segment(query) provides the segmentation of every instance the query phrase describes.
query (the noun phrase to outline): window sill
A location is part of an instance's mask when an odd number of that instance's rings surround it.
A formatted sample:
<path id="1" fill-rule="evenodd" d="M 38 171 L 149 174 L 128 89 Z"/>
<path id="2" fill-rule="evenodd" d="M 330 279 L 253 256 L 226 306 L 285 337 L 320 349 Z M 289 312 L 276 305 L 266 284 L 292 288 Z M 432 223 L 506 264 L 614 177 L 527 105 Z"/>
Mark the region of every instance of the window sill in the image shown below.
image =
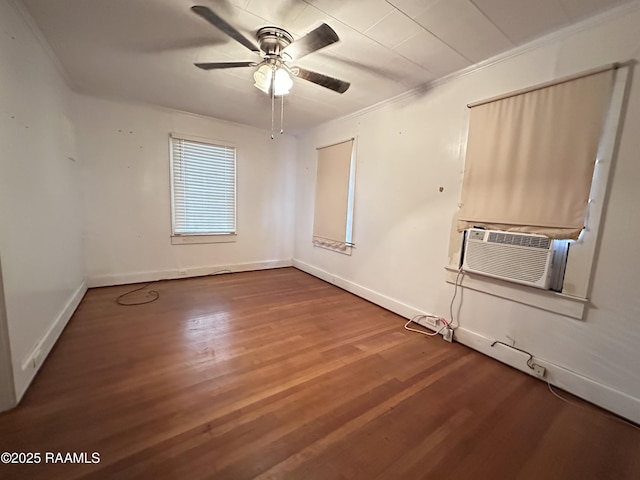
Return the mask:
<path id="1" fill-rule="evenodd" d="M 317 243 L 313 243 L 314 248 L 315 247 L 320 248 L 338 253 L 349 256 L 351 256 L 352 252 L 352 247 L 348 246 L 343 249 L 332 247 L 328 245 L 325 245 Z"/>
<path id="2" fill-rule="evenodd" d="M 171 241 L 172 245 L 199 244 L 224 243 L 232 243 L 236 242 L 237 234 L 221 234 L 219 235 L 171 235 Z"/>
<path id="3" fill-rule="evenodd" d="M 465 273 L 459 277 L 458 285 L 462 287 L 488 294 L 572 318 L 582 320 L 587 303 L 587 299 L 547 290 L 543 290 L 476 274 Z M 446 283 L 455 284 L 459 269 L 446 265 Z"/>

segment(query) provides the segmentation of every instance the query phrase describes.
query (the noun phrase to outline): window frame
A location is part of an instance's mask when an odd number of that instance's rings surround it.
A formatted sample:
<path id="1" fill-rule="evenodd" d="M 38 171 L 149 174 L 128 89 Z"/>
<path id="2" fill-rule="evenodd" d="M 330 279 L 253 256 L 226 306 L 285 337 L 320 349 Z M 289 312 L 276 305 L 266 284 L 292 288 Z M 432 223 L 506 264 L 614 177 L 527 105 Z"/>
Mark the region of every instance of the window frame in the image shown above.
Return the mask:
<path id="1" fill-rule="evenodd" d="M 179 133 L 169 133 L 169 154 L 170 176 L 171 240 L 172 245 L 195 244 L 220 243 L 232 243 L 236 241 L 237 237 L 237 181 L 238 149 L 236 145 L 230 142 L 214 140 L 209 138 Z M 173 144 L 174 140 L 181 140 L 189 142 L 200 143 L 215 147 L 232 148 L 234 151 L 234 164 L 233 187 L 234 201 L 233 218 L 235 227 L 233 232 L 207 233 L 176 233 L 175 196 L 174 154 L 173 149 Z"/>

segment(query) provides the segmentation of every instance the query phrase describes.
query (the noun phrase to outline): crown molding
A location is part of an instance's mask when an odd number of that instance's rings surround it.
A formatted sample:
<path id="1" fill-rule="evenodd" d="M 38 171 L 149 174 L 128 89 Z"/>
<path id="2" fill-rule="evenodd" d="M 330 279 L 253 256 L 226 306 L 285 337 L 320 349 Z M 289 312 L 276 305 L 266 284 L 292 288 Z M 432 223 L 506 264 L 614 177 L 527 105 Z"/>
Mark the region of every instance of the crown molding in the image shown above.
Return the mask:
<path id="1" fill-rule="evenodd" d="M 40 29 L 22 0 L 9 0 L 9 2 L 15 9 L 25 22 L 49 58 L 50 59 L 70 90 L 75 90 L 76 86 L 72 80 L 69 74 Z"/>
<path id="2" fill-rule="evenodd" d="M 310 128 L 295 132 L 302 134 L 324 125 L 360 117 L 389 105 L 423 95 L 427 91 L 460 78 L 532 51 L 566 39 L 576 34 L 625 16 L 640 9 L 640 0 L 617 7 L 545 35 L 529 42 L 506 51 L 458 71 L 430 81 L 399 94 L 357 111 Z"/>

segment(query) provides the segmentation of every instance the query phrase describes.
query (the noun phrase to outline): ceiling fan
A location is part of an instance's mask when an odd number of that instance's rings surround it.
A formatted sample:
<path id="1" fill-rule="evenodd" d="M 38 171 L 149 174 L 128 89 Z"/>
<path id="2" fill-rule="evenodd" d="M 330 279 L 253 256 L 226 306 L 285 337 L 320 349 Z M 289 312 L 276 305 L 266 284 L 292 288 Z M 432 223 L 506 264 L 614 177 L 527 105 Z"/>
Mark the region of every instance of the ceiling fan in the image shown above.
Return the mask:
<path id="1" fill-rule="evenodd" d="M 267 26 L 259 29 L 256 34 L 257 44 L 250 40 L 208 7 L 198 5 L 190 7 L 192 11 L 251 51 L 260 55 L 262 60 L 258 61 L 195 63 L 195 66 L 205 70 L 223 69 L 245 67 L 258 67 L 254 74 L 255 86 L 273 97 L 282 96 L 288 94 L 293 84 L 292 76 L 311 82 L 341 94 L 348 90 L 350 83 L 319 73 L 299 67 L 289 65 L 289 62 L 294 62 L 307 55 L 339 41 L 339 37 L 331 27 L 324 23 L 296 41 L 287 31 L 279 27 Z"/>

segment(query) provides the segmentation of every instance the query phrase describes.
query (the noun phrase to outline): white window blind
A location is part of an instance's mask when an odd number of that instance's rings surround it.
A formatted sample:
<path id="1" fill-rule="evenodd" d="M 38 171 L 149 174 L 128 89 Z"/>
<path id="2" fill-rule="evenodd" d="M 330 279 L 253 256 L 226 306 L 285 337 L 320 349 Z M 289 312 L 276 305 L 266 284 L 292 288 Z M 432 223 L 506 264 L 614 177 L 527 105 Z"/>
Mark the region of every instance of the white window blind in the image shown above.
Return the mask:
<path id="1" fill-rule="evenodd" d="M 236 150 L 232 147 L 211 144 L 179 138 L 171 136 L 173 235 L 211 235 L 234 234 L 236 230 Z"/>
<path id="2" fill-rule="evenodd" d="M 576 239 L 584 225 L 588 198 L 605 117 L 610 102 L 613 80 L 613 68 L 607 68 L 572 79 L 487 101 L 472 106 L 459 221 L 459 231 L 478 224 L 492 229 L 538 233 L 554 238 Z"/>

